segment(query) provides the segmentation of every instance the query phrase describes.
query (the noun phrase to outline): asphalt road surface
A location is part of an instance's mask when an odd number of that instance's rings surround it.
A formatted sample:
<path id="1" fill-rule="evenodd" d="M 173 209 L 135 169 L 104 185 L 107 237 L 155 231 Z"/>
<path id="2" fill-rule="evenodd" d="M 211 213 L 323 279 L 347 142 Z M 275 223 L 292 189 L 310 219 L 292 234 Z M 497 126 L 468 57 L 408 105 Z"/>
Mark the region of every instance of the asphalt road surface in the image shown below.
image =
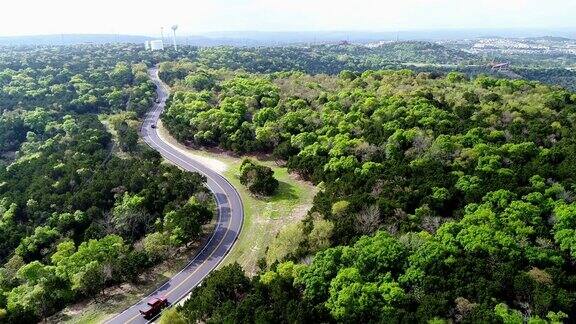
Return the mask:
<path id="1" fill-rule="evenodd" d="M 148 112 L 141 129 L 141 135 L 148 145 L 159 152 L 164 158 L 184 169 L 191 172 L 197 172 L 206 176 L 208 188 L 214 193 L 219 213 L 216 228 L 212 235 L 201 249 L 190 261 L 184 269 L 174 276 L 152 293 L 134 305 L 107 321 L 105 323 L 146 323 L 150 321 L 143 318 L 139 312 L 140 309 L 144 309 L 148 300 L 154 297 L 166 296 L 170 304 L 175 303 L 189 294 L 191 290 L 199 284 L 225 257 L 235 242 L 241 230 L 243 219 L 243 209 L 240 196 L 231 184 L 219 174 L 198 162 L 190 158 L 159 137 L 157 129 L 152 127 L 158 120 L 164 108 L 166 100 L 169 94 L 169 88 L 159 79 L 157 68 L 149 69 L 150 77 L 157 87 L 157 95 L 160 102 L 154 104 L 152 110 Z"/>

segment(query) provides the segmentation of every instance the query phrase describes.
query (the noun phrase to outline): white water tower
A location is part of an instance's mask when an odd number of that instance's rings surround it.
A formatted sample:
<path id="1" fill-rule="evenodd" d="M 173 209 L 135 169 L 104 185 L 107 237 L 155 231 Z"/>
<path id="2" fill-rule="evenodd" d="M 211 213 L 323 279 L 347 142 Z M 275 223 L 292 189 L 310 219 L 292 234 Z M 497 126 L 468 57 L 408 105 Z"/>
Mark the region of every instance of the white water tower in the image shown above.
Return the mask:
<path id="1" fill-rule="evenodd" d="M 176 31 L 178 27 L 178 25 L 173 25 L 171 28 L 173 32 L 173 40 L 174 50 L 177 50 L 176 39 Z"/>

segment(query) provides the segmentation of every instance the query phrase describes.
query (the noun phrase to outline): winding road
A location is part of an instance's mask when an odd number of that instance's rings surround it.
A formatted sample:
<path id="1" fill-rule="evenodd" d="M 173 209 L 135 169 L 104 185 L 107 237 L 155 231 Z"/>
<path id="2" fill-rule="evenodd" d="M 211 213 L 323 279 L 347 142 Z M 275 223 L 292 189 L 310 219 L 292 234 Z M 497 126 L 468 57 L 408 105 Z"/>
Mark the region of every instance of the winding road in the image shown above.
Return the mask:
<path id="1" fill-rule="evenodd" d="M 144 319 L 139 313 L 139 309 L 144 309 L 148 300 L 154 297 L 164 296 L 168 298 L 169 303 L 173 304 L 185 297 L 223 260 L 234 244 L 241 230 L 244 216 L 242 202 L 240 196 L 231 184 L 219 174 L 197 161 L 189 157 L 170 144 L 161 139 L 156 128 L 151 126 L 156 124 L 165 106 L 166 100 L 169 94 L 169 89 L 159 78 L 157 68 L 151 68 L 149 72 L 150 77 L 157 87 L 157 96 L 159 100 L 147 114 L 140 131 L 142 137 L 148 145 L 159 152 L 165 159 L 187 171 L 199 173 L 207 177 L 207 186 L 214 194 L 218 209 L 218 219 L 214 232 L 201 249 L 182 270 L 149 295 L 121 313 L 106 321 L 106 323 L 146 323 L 150 321 Z"/>

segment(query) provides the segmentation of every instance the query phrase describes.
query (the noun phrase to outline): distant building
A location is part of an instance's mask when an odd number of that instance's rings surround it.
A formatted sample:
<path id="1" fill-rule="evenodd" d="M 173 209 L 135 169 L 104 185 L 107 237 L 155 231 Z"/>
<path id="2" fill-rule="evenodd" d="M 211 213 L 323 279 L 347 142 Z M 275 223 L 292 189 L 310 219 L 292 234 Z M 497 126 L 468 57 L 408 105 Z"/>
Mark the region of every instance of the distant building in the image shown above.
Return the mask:
<path id="1" fill-rule="evenodd" d="M 163 41 L 161 40 L 151 40 L 150 43 L 150 50 L 154 51 L 159 50 L 163 50 L 164 48 Z"/>
<path id="2" fill-rule="evenodd" d="M 498 70 L 505 70 L 509 68 L 510 64 L 511 63 L 500 63 L 492 62 L 487 65 L 493 69 Z"/>
<path id="3" fill-rule="evenodd" d="M 151 50 L 151 48 L 150 41 L 145 41 L 144 46 L 145 46 L 145 50 Z"/>

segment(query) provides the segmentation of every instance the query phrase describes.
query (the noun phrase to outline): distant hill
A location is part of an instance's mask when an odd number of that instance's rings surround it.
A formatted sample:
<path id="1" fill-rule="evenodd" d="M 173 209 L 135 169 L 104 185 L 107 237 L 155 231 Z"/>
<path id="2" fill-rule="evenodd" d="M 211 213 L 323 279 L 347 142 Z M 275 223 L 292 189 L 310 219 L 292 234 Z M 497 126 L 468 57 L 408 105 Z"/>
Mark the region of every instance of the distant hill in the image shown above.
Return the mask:
<path id="1" fill-rule="evenodd" d="M 0 36 L 0 46 L 21 46 L 60 45 L 95 44 L 126 43 L 142 44 L 148 40 L 157 39 L 160 37 L 154 37 L 138 35 L 104 34 L 55 34 L 53 35 L 12 36 Z M 217 37 L 199 36 L 195 35 L 193 36 L 177 36 L 177 43 L 186 45 L 201 46 L 250 46 L 273 45 L 277 43 L 272 36 L 268 40 L 256 38 L 252 39 L 228 37 Z M 172 37 L 166 35 L 165 41 L 167 45 L 172 44 Z M 283 43 L 297 43 L 297 38 L 293 38 L 290 42 Z"/>
<path id="2" fill-rule="evenodd" d="M 449 48 L 432 42 L 412 41 L 404 41 L 400 42 L 392 42 L 382 43 L 376 46 L 372 45 L 368 53 L 373 54 L 380 55 L 390 60 L 403 63 L 414 62 L 427 62 L 441 64 L 459 64 L 468 61 L 477 61 L 481 59 L 473 54 L 456 49 Z"/>
<path id="3" fill-rule="evenodd" d="M 427 30 L 370 32 L 364 31 L 317 31 L 283 32 L 239 31 L 209 32 L 201 35 L 213 39 L 232 39 L 250 41 L 254 41 L 265 44 L 318 43 L 331 43 L 341 41 L 347 41 L 357 43 L 368 43 L 378 41 L 388 41 L 399 40 L 403 41 L 420 40 L 425 40 L 432 41 L 439 40 L 475 38 L 492 36 L 491 37 L 513 38 L 530 37 L 543 37 L 548 36 L 553 37 L 576 38 L 576 28 L 568 28 L 566 29 L 551 30 L 533 29 L 449 29 Z"/>
<path id="4" fill-rule="evenodd" d="M 397 31 L 376 32 L 354 31 L 315 31 L 281 32 L 241 31 L 210 32 L 197 35 L 182 35 L 177 37 L 177 42 L 181 44 L 200 46 L 217 46 L 221 45 L 236 46 L 261 46 L 299 44 L 331 44 L 346 41 L 354 43 L 372 43 L 380 41 L 393 41 L 397 40 L 404 41 L 424 40 L 428 41 L 466 39 L 491 36 L 495 37 L 516 38 L 528 37 L 541 38 L 576 38 L 576 29 L 548 30 L 510 29 L 499 30 L 495 29 L 445 29 L 443 30 Z M 0 37 L 0 45 L 67 45 L 87 43 L 99 44 L 112 43 L 142 43 L 147 40 L 159 38 L 150 36 L 136 35 L 108 34 L 57 34 L 53 35 L 18 36 Z M 171 44 L 171 38 L 166 34 L 166 42 Z"/>
<path id="5" fill-rule="evenodd" d="M 526 40 L 535 41 L 541 41 L 560 42 L 564 42 L 573 41 L 574 39 L 575 38 L 560 37 L 548 36 L 544 36 L 542 37 L 532 37 L 526 38 Z"/>
<path id="6" fill-rule="evenodd" d="M 95 44 L 118 43 L 143 43 L 147 40 L 154 39 L 151 37 L 146 36 L 128 35 L 104 34 L 64 34 L 60 35 L 45 35 L 23 36 L 0 37 L 0 45 L 69 45 L 86 43 Z"/>

